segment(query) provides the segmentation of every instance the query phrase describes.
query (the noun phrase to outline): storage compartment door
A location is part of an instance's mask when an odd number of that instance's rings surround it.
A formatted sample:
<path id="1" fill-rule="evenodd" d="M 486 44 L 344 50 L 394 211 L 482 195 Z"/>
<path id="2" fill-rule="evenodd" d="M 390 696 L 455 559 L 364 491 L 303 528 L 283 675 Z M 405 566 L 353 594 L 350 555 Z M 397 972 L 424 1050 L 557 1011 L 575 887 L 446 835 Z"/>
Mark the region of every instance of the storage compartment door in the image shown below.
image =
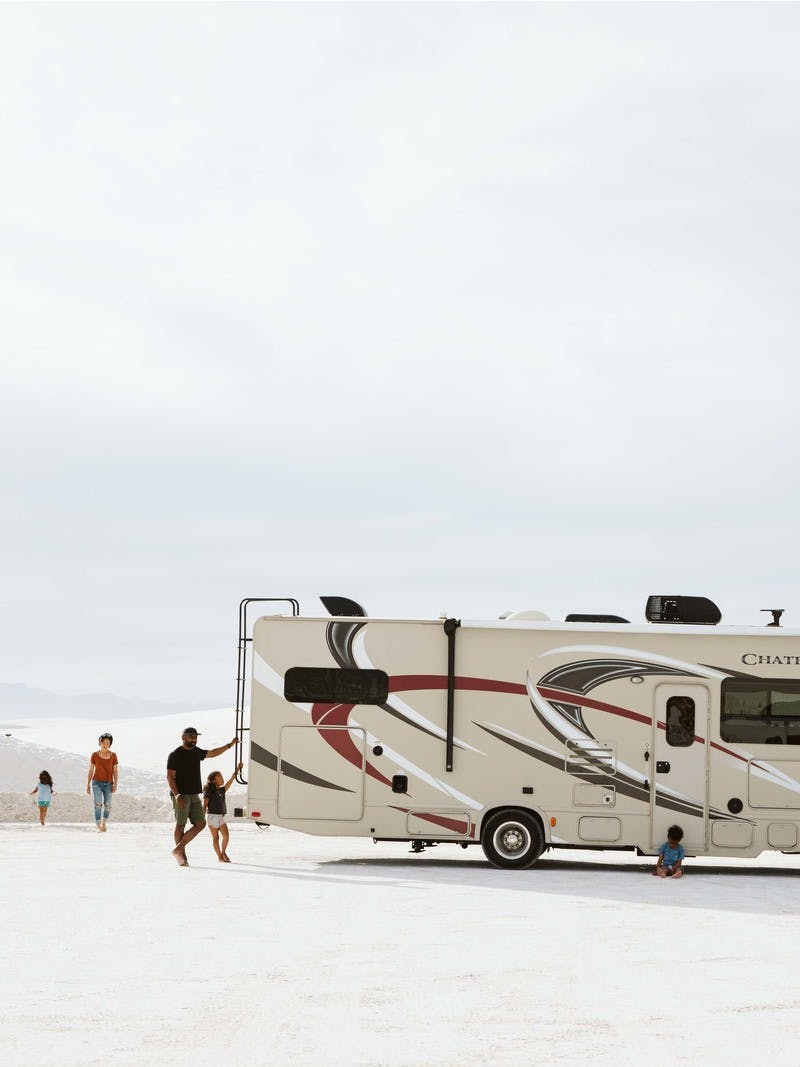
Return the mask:
<path id="1" fill-rule="evenodd" d="M 356 821 L 363 817 L 366 740 L 364 729 L 344 727 L 318 727 L 310 726 L 284 726 L 281 730 L 278 776 L 277 810 L 280 819 Z"/>

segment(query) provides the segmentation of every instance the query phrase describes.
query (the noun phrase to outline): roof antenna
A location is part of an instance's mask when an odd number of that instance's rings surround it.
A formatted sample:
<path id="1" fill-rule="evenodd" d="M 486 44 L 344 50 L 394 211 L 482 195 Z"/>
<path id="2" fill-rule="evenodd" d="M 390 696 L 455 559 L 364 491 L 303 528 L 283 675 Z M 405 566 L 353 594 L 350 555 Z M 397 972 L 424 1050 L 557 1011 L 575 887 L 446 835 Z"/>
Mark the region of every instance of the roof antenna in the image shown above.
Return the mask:
<path id="1" fill-rule="evenodd" d="M 773 621 L 767 624 L 768 627 L 781 627 L 780 619 L 785 609 L 759 609 L 763 612 L 771 613 L 773 617 Z"/>

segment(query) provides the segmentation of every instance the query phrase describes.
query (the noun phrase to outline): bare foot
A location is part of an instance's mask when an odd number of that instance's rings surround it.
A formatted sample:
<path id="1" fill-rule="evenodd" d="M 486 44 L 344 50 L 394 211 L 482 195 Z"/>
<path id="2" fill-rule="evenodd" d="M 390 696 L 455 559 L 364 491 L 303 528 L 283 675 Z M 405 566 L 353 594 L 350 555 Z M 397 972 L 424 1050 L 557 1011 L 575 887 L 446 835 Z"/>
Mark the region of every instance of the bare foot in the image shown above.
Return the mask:
<path id="1" fill-rule="evenodd" d="M 178 846 L 172 850 L 172 854 L 176 859 L 179 866 L 188 866 L 188 862 L 186 856 L 184 847 Z"/>
<path id="2" fill-rule="evenodd" d="M 224 862 L 229 863 L 231 862 L 227 854 L 223 853 L 221 858 Z"/>
<path id="3" fill-rule="evenodd" d="M 225 862 L 225 858 L 222 854 L 218 855 L 218 861 L 221 862 Z"/>
<path id="4" fill-rule="evenodd" d="M 106 832 L 107 827 L 105 821 L 101 821 L 100 825 L 100 829 L 102 832 Z"/>

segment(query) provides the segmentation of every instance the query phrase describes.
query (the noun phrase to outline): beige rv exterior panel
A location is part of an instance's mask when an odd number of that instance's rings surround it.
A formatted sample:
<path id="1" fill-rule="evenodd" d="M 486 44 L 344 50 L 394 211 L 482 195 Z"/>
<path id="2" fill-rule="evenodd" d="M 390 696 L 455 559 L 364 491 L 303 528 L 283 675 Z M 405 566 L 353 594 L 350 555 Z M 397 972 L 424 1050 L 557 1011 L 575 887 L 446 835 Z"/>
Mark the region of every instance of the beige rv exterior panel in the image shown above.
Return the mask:
<path id="1" fill-rule="evenodd" d="M 448 640 L 442 621 L 265 616 L 254 624 L 247 807 L 264 821 L 310 833 L 406 840 L 418 838 L 478 843 L 487 820 L 496 812 L 517 811 L 536 822 L 546 846 L 624 845 L 653 855 L 673 822 L 684 827 L 687 854 L 755 855 L 767 848 L 798 848 L 800 817 L 800 759 L 781 759 L 779 746 L 763 743 L 756 718 L 747 721 L 748 743 L 726 741 L 720 729 L 723 687 L 730 678 L 800 682 L 800 633 L 781 629 L 652 625 L 565 624 L 514 618 L 493 622 L 463 622 L 455 631 L 455 670 L 448 675 Z M 365 670 L 385 676 L 385 693 L 378 703 L 285 699 L 285 677 L 290 668 L 325 669 L 357 680 Z M 448 685 L 453 689 L 452 772 L 446 769 Z M 785 746 L 795 739 L 785 723 L 777 735 Z M 613 808 L 613 817 L 590 809 Z"/>

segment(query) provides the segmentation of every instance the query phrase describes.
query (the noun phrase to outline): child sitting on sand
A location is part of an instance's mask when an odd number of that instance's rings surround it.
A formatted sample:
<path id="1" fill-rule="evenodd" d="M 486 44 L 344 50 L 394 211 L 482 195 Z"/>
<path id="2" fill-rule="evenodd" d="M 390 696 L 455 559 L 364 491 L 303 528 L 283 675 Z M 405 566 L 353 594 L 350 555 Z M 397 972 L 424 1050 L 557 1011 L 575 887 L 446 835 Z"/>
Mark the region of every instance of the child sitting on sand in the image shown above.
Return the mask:
<path id="1" fill-rule="evenodd" d="M 208 776 L 206 784 L 204 788 L 203 811 L 211 833 L 213 846 L 220 862 L 231 862 L 227 854 L 227 847 L 229 839 L 229 833 L 227 825 L 225 795 L 234 780 L 236 772 L 240 771 L 244 765 L 240 762 L 231 778 L 225 784 L 222 775 L 219 771 L 211 772 Z"/>
<path id="2" fill-rule="evenodd" d="M 658 848 L 659 858 L 652 874 L 661 877 L 672 877 L 677 878 L 682 877 L 682 862 L 684 858 L 684 849 L 680 844 L 683 834 L 682 827 L 674 825 L 667 830 L 668 840 Z"/>
<path id="3" fill-rule="evenodd" d="M 55 792 L 52 778 L 48 771 L 42 770 L 39 776 L 39 781 L 35 788 L 28 795 L 33 795 L 38 794 L 38 803 L 39 819 L 40 825 L 44 826 L 51 799 Z"/>

